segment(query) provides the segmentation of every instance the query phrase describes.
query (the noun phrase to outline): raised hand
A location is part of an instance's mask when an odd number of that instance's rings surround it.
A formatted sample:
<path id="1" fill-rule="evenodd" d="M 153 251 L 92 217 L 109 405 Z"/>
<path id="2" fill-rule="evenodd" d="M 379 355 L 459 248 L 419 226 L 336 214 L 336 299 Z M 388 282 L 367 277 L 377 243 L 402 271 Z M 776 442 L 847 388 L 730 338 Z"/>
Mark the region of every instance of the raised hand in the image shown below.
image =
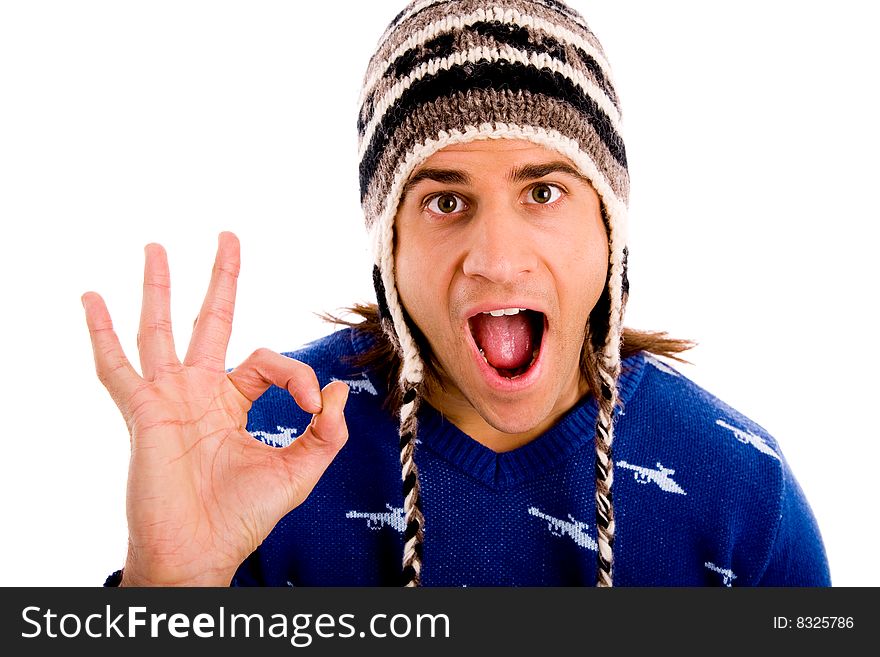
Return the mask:
<path id="1" fill-rule="evenodd" d="M 129 545 L 122 585 L 228 585 L 238 565 L 261 543 L 281 517 L 304 500 L 348 437 L 343 411 L 348 394 L 347 385 L 335 381 L 321 390 L 311 367 L 267 350 L 257 350 L 229 375 L 225 371 L 225 355 L 231 331 L 240 258 L 238 239 L 231 233 L 222 233 L 209 287 L 184 360 L 180 363 L 175 349 L 170 320 L 170 278 L 165 250 L 156 243 L 146 246 L 143 300 L 138 336 L 141 376 L 136 372 L 122 350 L 103 299 L 92 291 L 82 296 L 98 375 L 126 420 L 131 440 L 127 498 Z M 310 426 L 289 446 L 280 450 L 260 443 L 245 431 L 248 409 L 272 383 L 288 390 L 302 409 L 314 415 Z"/>

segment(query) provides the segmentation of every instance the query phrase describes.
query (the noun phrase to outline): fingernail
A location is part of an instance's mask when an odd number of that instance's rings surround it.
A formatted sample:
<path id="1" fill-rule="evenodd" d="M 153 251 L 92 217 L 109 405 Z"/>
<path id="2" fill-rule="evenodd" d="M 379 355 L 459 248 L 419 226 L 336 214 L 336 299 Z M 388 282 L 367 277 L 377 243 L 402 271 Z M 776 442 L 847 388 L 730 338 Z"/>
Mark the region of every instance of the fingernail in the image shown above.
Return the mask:
<path id="1" fill-rule="evenodd" d="M 323 409 L 322 400 L 321 394 L 317 392 L 313 392 L 309 394 L 309 400 L 312 405 L 317 409 L 317 413 L 321 413 Z"/>

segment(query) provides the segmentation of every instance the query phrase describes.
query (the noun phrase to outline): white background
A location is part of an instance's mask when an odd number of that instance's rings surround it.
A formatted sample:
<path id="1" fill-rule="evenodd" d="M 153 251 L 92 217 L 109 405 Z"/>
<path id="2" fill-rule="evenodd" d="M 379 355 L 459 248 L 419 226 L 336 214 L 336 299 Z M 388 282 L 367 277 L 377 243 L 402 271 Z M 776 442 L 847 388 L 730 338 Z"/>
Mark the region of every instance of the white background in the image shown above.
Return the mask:
<path id="1" fill-rule="evenodd" d="M 96 377 L 79 295 L 92 288 L 104 294 L 127 353 L 135 363 L 143 245 L 156 240 L 169 249 L 178 349 L 183 351 L 209 275 L 218 231 L 234 230 L 241 238 L 243 262 L 236 322 L 227 362 L 232 367 L 258 346 L 287 351 L 332 329 L 311 314 L 372 298 L 369 258 L 357 196 L 355 115 L 363 69 L 384 27 L 402 6 L 402 0 L 313 2 L 0 2 L 0 187 L 2 314 L 0 401 L 7 429 L 1 454 L 2 585 L 96 585 L 123 562 L 126 539 L 124 502 L 128 446 L 125 426 Z M 637 2 L 573 0 L 605 44 L 622 102 L 633 186 L 631 209 L 631 296 L 627 324 L 698 340 L 686 374 L 764 426 L 779 442 L 810 501 L 824 535 L 835 585 L 879 585 L 877 487 L 880 444 L 876 420 L 876 333 L 878 126 L 876 25 L 867 2 Z"/>

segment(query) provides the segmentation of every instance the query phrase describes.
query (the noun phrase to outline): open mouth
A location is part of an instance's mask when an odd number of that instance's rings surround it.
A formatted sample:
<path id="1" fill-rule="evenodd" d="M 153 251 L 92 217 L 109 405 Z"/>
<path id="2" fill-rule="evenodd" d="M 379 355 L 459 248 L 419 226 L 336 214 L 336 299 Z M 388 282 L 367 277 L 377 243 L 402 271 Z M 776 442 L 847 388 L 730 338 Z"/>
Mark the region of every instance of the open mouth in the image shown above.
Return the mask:
<path id="1" fill-rule="evenodd" d="M 468 325 L 473 339 L 484 361 L 502 377 L 509 379 L 514 379 L 528 372 L 538 358 L 545 329 L 545 318 L 543 313 L 529 309 L 513 307 L 478 313 L 468 319 Z"/>

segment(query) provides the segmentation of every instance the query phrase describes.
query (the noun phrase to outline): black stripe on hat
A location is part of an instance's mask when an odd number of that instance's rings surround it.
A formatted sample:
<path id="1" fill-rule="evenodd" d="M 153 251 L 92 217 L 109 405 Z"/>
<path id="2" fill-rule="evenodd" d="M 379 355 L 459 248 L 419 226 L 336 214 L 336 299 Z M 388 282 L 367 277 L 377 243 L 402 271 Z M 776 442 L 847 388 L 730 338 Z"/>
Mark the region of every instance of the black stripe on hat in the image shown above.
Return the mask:
<path id="1" fill-rule="evenodd" d="M 480 21 L 468 26 L 468 30 L 493 39 L 495 42 L 534 54 L 545 54 L 565 64 L 570 63 L 565 46 L 553 36 L 541 33 L 535 34 L 528 27 L 512 24 L 505 24 L 494 21 Z M 381 77 L 404 78 L 421 65 L 433 59 L 441 59 L 452 54 L 456 50 L 455 38 L 461 31 L 455 30 L 438 35 L 419 46 L 406 50 L 387 66 Z M 591 73 L 596 83 L 617 107 L 619 102 L 613 87 L 598 62 L 582 48 L 571 44 L 583 64 Z M 358 134 L 362 136 L 367 123 L 374 110 L 377 95 L 381 87 L 378 82 L 364 101 L 362 110 L 357 121 Z"/>
<path id="2" fill-rule="evenodd" d="M 564 75 L 545 69 L 502 60 L 493 62 L 484 61 L 453 66 L 415 81 L 386 112 L 376 129 L 359 167 L 362 203 L 366 195 L 382 154 L 396 131 L 410 114 L 420 105 L 433 102 L 442 97 L 474 88 L 499 91 L 527 91 L 569 103 L 590 123 L 614 159 L 626 169 L 627 164 L 624 144 L 608 117 L 595 101 Z M 516 122 L 516 117 L 510 116 L 506 120 Z M 436 131 L 449 127 L 438 125 Z"/>

